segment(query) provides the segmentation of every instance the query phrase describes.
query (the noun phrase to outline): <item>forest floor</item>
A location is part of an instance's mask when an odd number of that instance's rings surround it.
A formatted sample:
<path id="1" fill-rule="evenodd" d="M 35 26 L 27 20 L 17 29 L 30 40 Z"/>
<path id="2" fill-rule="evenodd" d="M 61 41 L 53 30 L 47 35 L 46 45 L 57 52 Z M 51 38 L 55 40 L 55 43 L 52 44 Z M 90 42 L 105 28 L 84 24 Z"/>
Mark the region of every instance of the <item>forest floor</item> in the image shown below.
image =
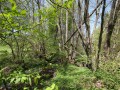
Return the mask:
<path id="1" fill-rule="evenodd" d="M 85 67 L 80 67 L 67 63 L 69 64 L 55 64 L 48 62 L 44 62 L 44 60 L 35 59 L 31 60 L 26 60 L 23 65 L 23 63 L 12 61 L 13 60 L 9 59 L 9 55 L 10 49 L 7 47 L 0 46 L 0 88 L 4 88 L 6 87 L 3 82 L 2 80 L 5 80 L 7 84 L 7 85 L 10 89 L 7 90 L 15 90 L 13 89 L 19 90 L 120 90 L 120 81 L 119 74 L 120 76 L 120 71 L 117 71 L 116 75 L 106 71 L 101 69 L 95 72 L 93 72 L 89 69 Z M 55 89 L 50 89 L 53 85 Z M 0 89 L 0 90 L 4 90 L 5 89 Z M 24 89 L 23 88 L 24 86 Z"/>

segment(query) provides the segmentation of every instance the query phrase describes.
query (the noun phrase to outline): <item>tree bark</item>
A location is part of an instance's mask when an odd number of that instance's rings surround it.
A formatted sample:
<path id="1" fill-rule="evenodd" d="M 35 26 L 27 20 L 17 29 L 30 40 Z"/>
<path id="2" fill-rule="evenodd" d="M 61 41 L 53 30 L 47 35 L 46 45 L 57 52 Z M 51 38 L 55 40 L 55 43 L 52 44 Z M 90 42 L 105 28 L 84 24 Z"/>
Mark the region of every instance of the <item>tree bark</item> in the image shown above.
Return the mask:
<path id="1" fill-rule="evenodd" d="M 84 14 L 84 19 L 86 30 L 86 50 L 88 53 L 88 58 L 90 56 L 91 52 L 91 46 L 90 33 L 90 22 L 89 24 L 90 19 L 89 21 L 90 18 L 88 18 L 89 16 L 89 10 L 88 12 L 89 6 L 89 0 L 85 0 Z"/>
<path id="2" fill-rule="evenodd" d="M 96 71 L 99 67 L 99 59 L 101 48 L 102 38 L 104 26 L 104 20 L 105 10 L 106 4 L 106 0 L 104 0 L 103 3 L 102 13 L 101 20 L 101 28 L 99 38 L 98 45 L 98 49 L 96 61 Z"/>
<path id="3" fill-rule="evenodd" d="M 66 30 L 65 41 L 67 41 L 68 35 L 68 11 L 66 9 Z"/>
<path id="4" fill-rule="evenodd" d="M 111 11 L 110 16 L 108 23 L 108 25 L 106 37 L 105 49 L 107 52 L 108 54 L 110 51 L 111 42 L 109 41 L 111 41 L 111 37 L 114 29 L 114 27 L 116 23 L 119 13 L 120 14 L 119 10 L 120 12 L 120 0 L 113 0 Z"/>

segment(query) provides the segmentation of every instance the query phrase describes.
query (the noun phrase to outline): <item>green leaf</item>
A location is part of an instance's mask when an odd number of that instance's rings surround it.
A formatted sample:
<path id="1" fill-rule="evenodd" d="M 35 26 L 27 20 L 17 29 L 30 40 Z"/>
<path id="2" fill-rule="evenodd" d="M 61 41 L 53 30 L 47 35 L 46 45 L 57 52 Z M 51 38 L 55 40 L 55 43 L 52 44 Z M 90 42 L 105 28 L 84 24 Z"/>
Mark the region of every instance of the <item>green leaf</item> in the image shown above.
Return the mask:
<path id="1" fill-rule="evenodd" d="M 16 10 L 16 6 L 17 8 L 16 3 L 14 0 L 9 0 L 9 2 L 10 2 L 12 6 L 12 10 Z"/>
<path id="2" fill-rule="evenodd" d="M 24 87 L 24 89 L 22 90 L 29 90 L 29 88 L 28 87 Z"/>
<path id="3" fill-rule="evenodd" d="M 69 0 L 65 1 L 63 5 L 64 7 L 71 8 L 72 4 L 73 4 L 74 0 Z"/>
<path id="4" fill-rule="evenodd" d="M 34 90 L 40 90 L 36 88 L 38 87 L 35 87 Z"/>
<path id="5" fill-rule="evenodd" d="M 19 12 L 23 15 L 26 15 L 26 10 L 21 10 L 21 12 Z"/>
<path id="6" fill-rule="evenodd" d="M 53 83 L 51 87 L 51 89 L 54 89 L 55 88 L 55 84 Z"/>
<path id="7" fill-rule="evenodd" d="M 10 83 L 13 83 L 15 79 L 16 78 L 12 78 L 10 81 Z"/>
<path id="8" fill-rule="evenodd" d="M 39 79 L 41 76 L 39 75 L 35 76 Z"/>
<path id="9" fill-rule="evenodd" d="M 22 83 L 26 82 L 24 81 L 27 80 L 27 77 L 22 77 L 21 80 Z"/>
<path id="10" fill-rule="evenodd" d="M 19 77 L 17 80 L 16 78 L 15 84 L 16 84 L 20 83 L 21 79 Z"/>
<path id="11" fill-rule="evenodd" d="M 58 88 L 54 83 L 49 87 L 44 90 L 58 90 Z"/>
<path id="12" fill-rule="evenodd" d="M 32 81 L 30 77 L 27 79 L 29 80 L 29 84 L 32 85 Z"/>
<path id="13" fill-rule="evenodd" d="M 34 79 L 34 82 L 37 86 L 38 82 L 38 78 L 36 76 Z"/>

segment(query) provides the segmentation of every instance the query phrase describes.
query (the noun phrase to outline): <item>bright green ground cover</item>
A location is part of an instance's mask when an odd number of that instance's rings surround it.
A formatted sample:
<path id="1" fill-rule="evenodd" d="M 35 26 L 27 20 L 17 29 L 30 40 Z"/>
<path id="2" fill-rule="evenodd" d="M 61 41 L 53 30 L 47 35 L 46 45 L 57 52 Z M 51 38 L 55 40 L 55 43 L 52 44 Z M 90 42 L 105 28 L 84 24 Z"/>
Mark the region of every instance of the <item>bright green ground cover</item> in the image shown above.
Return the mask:
<path id="1" fill-rule="evenodd" d="M 5 46 L 1 45 L 3 46 L 0 45 L 0 53 L 2 51 L 6 51 L 10 53 L 11 52 L 11 48 L 10 50 L 9 46 Z"/>

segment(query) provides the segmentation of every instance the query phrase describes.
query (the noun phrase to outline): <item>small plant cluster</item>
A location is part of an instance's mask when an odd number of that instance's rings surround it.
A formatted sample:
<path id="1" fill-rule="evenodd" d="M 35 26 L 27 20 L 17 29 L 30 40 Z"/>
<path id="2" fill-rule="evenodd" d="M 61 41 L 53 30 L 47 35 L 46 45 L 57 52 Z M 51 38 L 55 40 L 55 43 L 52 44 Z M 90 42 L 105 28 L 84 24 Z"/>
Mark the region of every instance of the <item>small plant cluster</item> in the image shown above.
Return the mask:
<path id="1" fill-rule="evenodd" d="M 24 73 L 21 71 L 14 71 L 14 72 L 10 74 L 10 75 L 5 77 L 1 75 L 1 84 L 3 84 L 3 88 L 16 89 L 14 88 L 18 89 L 23 90 L 21 89 L 28 90 L 31 88 L 31 89 L 36 88 L 37 88 L 38 84 L 39 85 L 38 81 L 39 81 L 41 76 L 38 74 L 40 73 L 34 72 L 30 74 L 31 73 L 28 74 Z"/>

